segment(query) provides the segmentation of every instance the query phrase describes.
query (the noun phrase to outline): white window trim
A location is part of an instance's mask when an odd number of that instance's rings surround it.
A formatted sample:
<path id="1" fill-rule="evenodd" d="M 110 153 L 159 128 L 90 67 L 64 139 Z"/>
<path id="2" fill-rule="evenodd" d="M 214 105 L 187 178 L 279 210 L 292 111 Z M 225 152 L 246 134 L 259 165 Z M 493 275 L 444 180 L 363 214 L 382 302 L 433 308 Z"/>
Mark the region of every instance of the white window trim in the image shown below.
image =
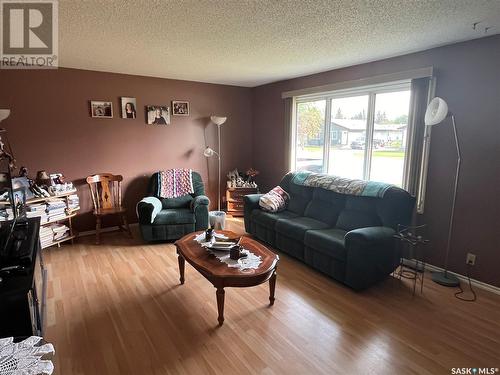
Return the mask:
<path id="1" fill-rule="evenodd" d="M 298 104 L 318 100 L 326 100 L 324 131 L 323 160 L 323 172 L 327 174 L 328 168 L 330 145 L 331 109 L 332 100 L 334 99 L 358 96 L 364 95 L 368 96 L 368 106 L 365 141 L 366 146 L 363 175 L 366 180 L 370 179 L 372 157 L 375 110 L 375 99 L 377 94 L 389 92 L 406 91 L 411 89 L 411 79 L 408 79 L 395 82 L 390 82 L 380 83 L 369 86 L 364 86 L 327 92 L 303 95 L 293 97 L 291 122 L 290 141 L 290 153 L 289 166 L 290 170 L 296 170 L 296 150 L 297 116 Z M 408 129 L 407 134 L 404 165 L 403 170 L 402 187 L 407 189 L 407 179 L 408 168 L 406 168 L 409 146 L 413 143 L 414 137 L 414 129 Z"/>

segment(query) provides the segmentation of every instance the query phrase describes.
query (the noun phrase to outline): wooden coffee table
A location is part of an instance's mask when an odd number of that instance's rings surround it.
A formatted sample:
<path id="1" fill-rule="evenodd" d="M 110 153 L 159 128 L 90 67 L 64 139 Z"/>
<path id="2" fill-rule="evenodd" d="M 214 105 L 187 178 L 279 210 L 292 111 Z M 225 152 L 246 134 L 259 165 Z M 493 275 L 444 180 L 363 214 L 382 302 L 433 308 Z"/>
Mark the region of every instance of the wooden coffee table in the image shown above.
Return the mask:
<path id="1" fill-rule="evenodd" d="M 216 289 L 216 294 L 218 310 L 218 321 L 221 326 L 224 321 L 224 305 L 225 287 L 249 287 L 261 284 L 269 280 L 270 294 L 269 298 L 270 306 L 274 304 L 275 285 L 276 283 L 276 272 L 279 256 L 271 251 L 267 247 L 248 237 L 242 237 L 241 244 L 244 248 L 261 257 L 262 262 L 257 269 L 251 270 L 241 270 L 237 268 L 228 267 L 226 263 L 220 261 L 206 249 L 200 246 L 194 239 L 200 232 L 196 232 L 187 235 L 175 242 L 177 249 L 180 277 L 180 283 L 184 284 L 185 279 L 184 276 L 185 260 L 190 264 L 209 281 L 213 284 Z M 239 237 L 236 234 L 229 231 L 217 231 L 217 233 L 222 233 L 231 238 Z"/>

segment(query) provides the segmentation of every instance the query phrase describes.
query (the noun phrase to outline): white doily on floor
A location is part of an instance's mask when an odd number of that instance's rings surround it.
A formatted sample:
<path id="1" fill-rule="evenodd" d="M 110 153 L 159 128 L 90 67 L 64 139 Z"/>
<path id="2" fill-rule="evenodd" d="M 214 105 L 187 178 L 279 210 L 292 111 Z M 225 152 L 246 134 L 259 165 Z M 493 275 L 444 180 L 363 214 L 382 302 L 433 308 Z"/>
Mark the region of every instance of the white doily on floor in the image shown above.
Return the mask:
<path id="1" fill-rule="evenodd" d="M 54 354 L 55 350 L 52 344 L 38 345 L 43 337 L 33 336 L 15 344 L 12 337 L 0 339 L 0 375 L 49 375 L 53 373 L 54 368 L 53 363 L 49 360 L 42 360 L 43 355 Z"/>

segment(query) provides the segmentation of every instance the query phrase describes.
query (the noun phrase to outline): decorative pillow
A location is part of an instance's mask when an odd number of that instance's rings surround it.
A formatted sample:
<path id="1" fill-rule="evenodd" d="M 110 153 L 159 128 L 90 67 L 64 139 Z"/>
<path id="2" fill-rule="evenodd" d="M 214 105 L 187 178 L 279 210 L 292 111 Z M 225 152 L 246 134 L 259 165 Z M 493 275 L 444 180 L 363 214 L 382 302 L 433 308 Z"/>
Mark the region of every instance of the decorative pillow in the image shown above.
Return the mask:
<path id="1" fill-rule="evenodd" d="M 266 194 L 265 194 L 260 198 L 259 203 L 260 206 L 263 210 L 271 212 L 277 212 L 281 211 L 285 209 L 290 198 L 289 194 L 279 186 L 276 187 Z"/>

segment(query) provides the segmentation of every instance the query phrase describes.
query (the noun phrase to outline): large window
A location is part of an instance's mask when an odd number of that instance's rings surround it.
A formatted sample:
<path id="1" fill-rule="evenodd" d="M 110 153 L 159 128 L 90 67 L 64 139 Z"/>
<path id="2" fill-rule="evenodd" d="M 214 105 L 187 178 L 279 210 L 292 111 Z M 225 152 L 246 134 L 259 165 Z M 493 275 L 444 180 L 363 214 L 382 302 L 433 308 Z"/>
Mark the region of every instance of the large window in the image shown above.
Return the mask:
<path id="1" fill-rule="evenodd" d="M 404 187 L 406 150 L 409 139 L 407 132 L 410 97 L 410 82 L 401 84 L 380 86 L 349 91 L 335 92 L 323 96 L 296 97 L 295 132 L 294 140 L 295 146 L 293 163 L 296 170 L 307 170 L 327 173 L 344 177 L 385 182 Z"/>

